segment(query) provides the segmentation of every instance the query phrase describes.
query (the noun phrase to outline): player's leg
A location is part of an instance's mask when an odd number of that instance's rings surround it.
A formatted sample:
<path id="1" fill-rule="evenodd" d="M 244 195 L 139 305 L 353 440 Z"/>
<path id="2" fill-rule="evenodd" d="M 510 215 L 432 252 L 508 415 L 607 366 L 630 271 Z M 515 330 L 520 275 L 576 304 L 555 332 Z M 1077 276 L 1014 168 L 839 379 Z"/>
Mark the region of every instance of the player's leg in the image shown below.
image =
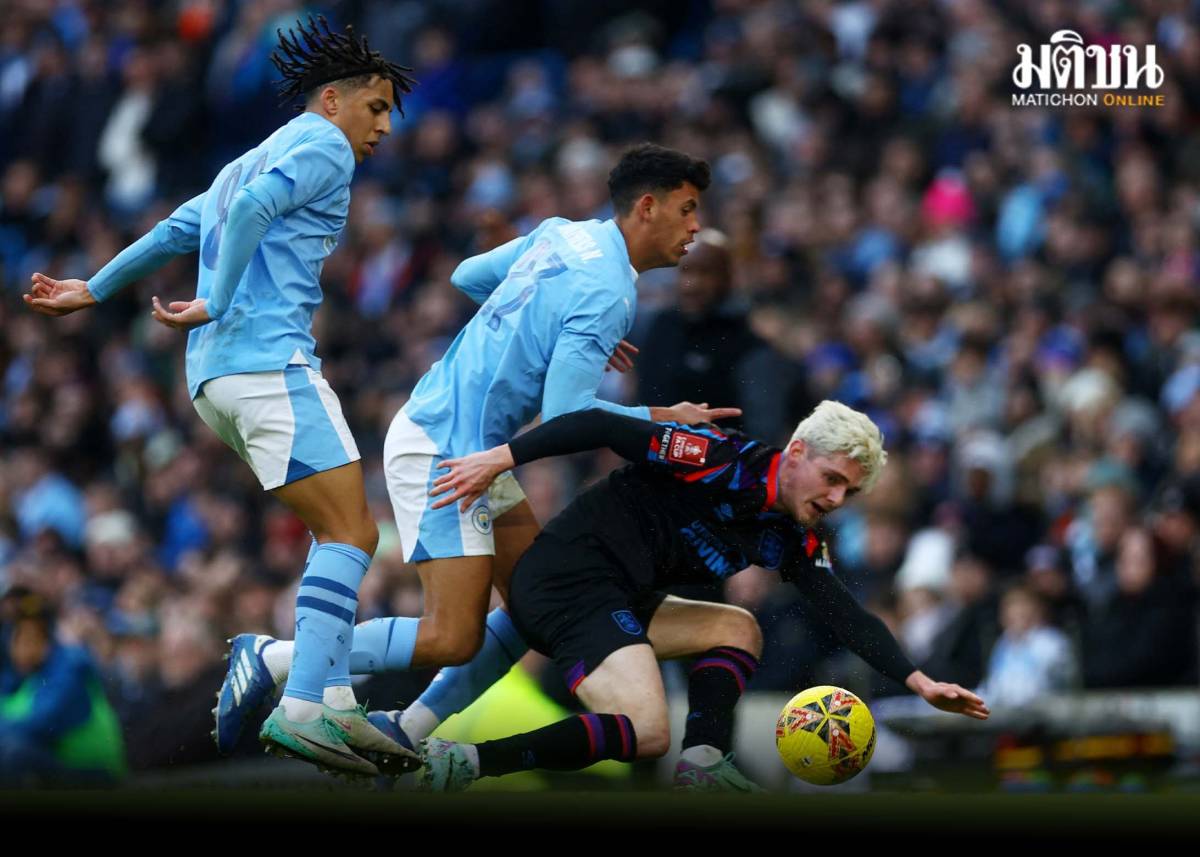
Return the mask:
<path id="1" fill-rule="evenodd" d="M 464 709 L 507 673 L 529 649 L 517 631 L 505 606 L 495 608 L 487 614 L 481 648 L 467 664 L 443 668 L 423 694 L 400 715 L 399 726 L 413 744 L 425 739 L 441 722 Z M 494 523 L 495 553 L 493 564 L 493 584 L 506 603 L 513 567 L 533 542 L 540 529 L 535 517 L 519 486 L 510 474 L 505 474 L 489 492 L 492 509 L 496 514 Z"/>
<path id="2" fill-rule="evenodd" d="M 433 510 L 429 489 L 441 457 L 434 441 L 401 410 L 393 420 L 384 443 L 384 471 L 406 561 L 415 563 L 424 588 L 424 609 L 422 617 L 391 617 L 368 621 L 356 627 L 348 666 L 354 674 L 401 671 L 420 666 L 441 666 L 468 661 L 479 648 L 491 588 L 493 543 L 490 511 L 485 499 L 463 514 L 456 506 Z M 288 643 L 281 641 L 267 649 L 268 662 L 276 661 L 286 652 Z"/>
<path id="3" fill-rule="evenodd" d="M 665 697 L 658 668 L 644 626 L 631 605 L 631 591 L 613 571 L 611 561 L 594 541 L 584 538 L 569 541 L 543 533 L 518 562 L 511 581 L 512 618 L 522 637 L 534 648 L 553 657 L 569 686 L 596 714 L 570 718 L 534 731 L 474 746 L 427 738 L 423 745 L 423 786 L 437 791 L 462 789 L 479 776 L 495 776 L 531 768 L 574 770 L 607 758 L 627 760 L 661 754 L 669 744 Z"/>
<path id="4" fill-rule="evenodd" d="M 735 606 L 688 600 L 668 595 L 654 613 L 649 625 L 648 635 L 660 659 L 695 657 L 689 671 L 688 693 L 689 709 L 682 746 L 683 751 L 675 772 L 675 786 L 690 789 L 755 791 L 759 788 L 743 777 L 733 765 L 731 752 L 735 706 L 757 668 L 762 648 L 762 635 L 756 620 L 749 612 Z"/>
<path id="5" fill-rule="evenodd" d="M 349 668 L 354 675 L 406 670 L 414 666 L 460 664 L 442 671 L 421 699 L 402 712 L 373 713 L 370 718 L 377 728 L 402 745 L 410 748 L 433 731 L 441 721 L 467 706 L 510 669 L 528 649 L 515 630 L 507 612 L 499 608 L 487 614 L 491 588 L 491 556 L 474 556 L 430 560 L 416 564 L 424 590 L 424 609 L 422 617 L 391 617 L 372 620 L 355 626 Z M 264 669 L 270 672 L 272 684 L 285 680 L 293 643 L 245 635 L 235 640 L 235 649 L 261 644 Z M 497 526 L 508 544 L 509 529 Z"/>
<path id="6" fill-rule="evenodd" d="M 302 576 L 296 604 L 297 641 L 282 702 L 259 733 L 268 747 L 333 767 L 370 774 L 376 768 L 347 748 L 348 731 L 327 717 L 326 699 L 354 710 L 347 666 L 359 585 L 369 565 L 377 538 L 377 529 L 367 509 L 358 452 L 335 395 L 320 375 L 306 366 L 290 366 L 282 371 L 227 376 L 207 382 L 194 403 L 202 418 L 252 467 L 264 488 L 272 492 L 304 521 L 317 541 Z M 380 749 L 403 753 L 404 749 L 374 729 L 362 713 L 355 719 L 360 730 Z M 218 706 L 218 730 L 246 705 L 225 708 L 226 694 L 224 686 Z M 239 663 L 232 663 L 226 683 L 236 692 Z"/>
<path id="7" fill-rule="evenodd" d="M 367 505 L 360 462 L 356 462 L 312 475 L 276 489 L 273 493 L 300 517 L 314 535 L 315 548 L 311 549 L 297 598 L 297 633 L 281 707 L 289 718 L 294 687 L 309 688 L 323 669 L 325 673 L 321 695 L 321 714 L 345 733 L 345 742 L 386 772 L 399 773 L 416 768 L 417 758 L 411 748 L 392 739 L 371 724 L 353 694 L 350 675 L 358 587 L 369 566 L 379 535 Z M 315 648 L 326 660 L 322 662 L 306 656 Z M 320 641 L 320 649 L 312 645 L 314 637 Z M 298 670 L 311 670 L 307 677 Z"/>
<path id="8" fill-rule="evenodd" d="M 668 750 L 670 738 L 666 699 L 659 668 L 652 648 L 645 643 L 625 646 L 611 654 L 575 688 L 578 696 L 593 713 L 576 715 L 530 732 L 472 745 L 428 738 L 422 745 L 422 788 L 435 791 L 460 791 L 480 777 L 497 777 L 516 772 L 535 769 L 563 771 L 580 770 L 603 760 L 631 761 L 636 758 L 657 758 Z"/>

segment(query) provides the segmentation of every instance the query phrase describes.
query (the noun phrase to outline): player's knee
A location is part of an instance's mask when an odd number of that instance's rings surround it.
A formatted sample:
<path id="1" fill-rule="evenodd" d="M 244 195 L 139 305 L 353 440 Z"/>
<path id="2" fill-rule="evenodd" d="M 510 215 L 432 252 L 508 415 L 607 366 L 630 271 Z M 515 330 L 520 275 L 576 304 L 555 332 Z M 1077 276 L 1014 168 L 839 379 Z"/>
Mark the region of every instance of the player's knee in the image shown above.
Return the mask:
<path id="1" fill-rule="evenodd" d="M 670 747 L 670 731 L 669 722 L 664 712 L 661 716 L 654 716 L 642 717 L 637 719 L 631 718 L 636 735 L 637 751 L 637 758 L 642 759 L 658 758 L 666 754 Z"/>
<path id="2" fill-rule="evenodd" d="M 483 637 L 482 627 L 444 633 L 440 633 L 435 636 L 432 642 L 434 653 L 434 658 L 441 666 L 457 666 L 467 663 L 473 659 L 482 647 Z"/>
<path id="3" fill-rule="evenodd" d="M 362 519 L 342 522 L 320 530 L 314 530 L 320 543 L 332 542 L 352 545 L 373 557 L 378 544 L 379 530 L 374 520 L 370 517 L 364 515 Z"/>
<path id="4" fill-rule="evenodd" d="M 725 632 L 729 638 L 723 644 L 734 646 L 752 654 L 757 658 L 761 656 L 763 645 L 763 638 L 761 629 L 755 617 L 748 611 L 740 607 L 729 606 L 725 624 Z"/>
<path id="5" fill-rule="evenodd" d="M 359 523 L 357 537 L 359 541 L 358 546 L 367 553 L 373 556 L 378 545 L 379 537 L 379 532 L 377 524 L 371 517 L 367 516 L 364 520 Z"/>

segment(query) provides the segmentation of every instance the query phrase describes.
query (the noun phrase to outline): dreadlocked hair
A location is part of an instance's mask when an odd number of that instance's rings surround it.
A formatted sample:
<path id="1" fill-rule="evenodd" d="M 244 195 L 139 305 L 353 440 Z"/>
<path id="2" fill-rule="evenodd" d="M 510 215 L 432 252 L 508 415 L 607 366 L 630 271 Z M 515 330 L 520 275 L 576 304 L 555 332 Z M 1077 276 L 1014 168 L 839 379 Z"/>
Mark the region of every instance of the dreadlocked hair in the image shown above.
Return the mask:
<path id="1" fill-rule="evenodd" d="M 346 26 L 344 33 L 334 33 L 323 15 L 314 20 L 309 14 L 307 29 L 302 21 L 297 21 L 297 32 L 290 27 L 286 35 L 278 28 L 279 46 L 270 58 L 283 77 L 278 87 L 281 103 L 286 103 L 327 83 L 377 75 L 391 82 L 396 105 L 402 116 L 401 94 L 410 94 L 417 81 L 407 75 L 412 69 L 388 61 L 380 52 L 370 50 L 366 37 L 358 38 L 350 25 Z"/>

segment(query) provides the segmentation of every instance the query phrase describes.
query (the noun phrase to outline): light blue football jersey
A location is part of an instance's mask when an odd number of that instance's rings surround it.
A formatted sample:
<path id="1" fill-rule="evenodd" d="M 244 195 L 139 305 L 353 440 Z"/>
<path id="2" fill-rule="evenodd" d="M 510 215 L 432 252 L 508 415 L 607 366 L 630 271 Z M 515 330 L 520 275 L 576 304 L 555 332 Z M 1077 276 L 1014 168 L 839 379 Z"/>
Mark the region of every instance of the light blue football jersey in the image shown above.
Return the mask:
<path id="1" fill-rule="evenodd" d="M 444 456 L 459 456 L 507 442 L 541 411 L 545 420 L 557 415 L 548 403 L 547 374 L 580 388 L 554 399 L 567 408 L 598 406 L 647 418 L 646 408 L 631 409 L 593 400 L 596 386 L 617 343 L 630 332 L 636 309 L 636 276 L 624 240 L 614 220 L 574 222 L 550 217 L 527 235 L 463 262 L 453 275 L 453 284 L 483 304 L 443 356 L 420 380 L 403 412 L 426 433 Z"/>
<path id="2" fill-rule="evenodd" d="M 227 310 L 216 320 L 189 332 L 186 367 L 189 392 L 194 399 L 205 380 L 232 374 L 283 369 L 289 363 L 305 362 L 314 369 L 320 368 L 311 331 L 313 315 L 323 298 L 319 280 L 324 261 L 337 245 L 347 219 L 355 159 L 347 138 L 333 123 L 315 113 L 305 111 L 255 147 L 222 169 L 207 192 L 188 204 L 199 207 L 200 232 L 198 298 L 208 298 L 216 272 L 228 209 L 236 191 L 261 174 L 274 171 L 292 184 L 288 207 L 272 221 L 246 268 Z"/>

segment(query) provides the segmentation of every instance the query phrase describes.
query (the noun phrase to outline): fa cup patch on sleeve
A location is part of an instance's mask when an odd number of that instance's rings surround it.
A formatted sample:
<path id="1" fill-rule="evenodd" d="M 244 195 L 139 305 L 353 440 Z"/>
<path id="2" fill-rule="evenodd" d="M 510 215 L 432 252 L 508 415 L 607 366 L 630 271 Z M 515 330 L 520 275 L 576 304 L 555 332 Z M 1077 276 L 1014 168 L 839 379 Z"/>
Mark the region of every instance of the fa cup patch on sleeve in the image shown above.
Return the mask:
<path id="1" fill-rule="evenodd" d="M 684 432 L 676 431 L 670 439 L 668 450 L 667 460 L 672 462 L 696 465 L 702 465 L 706 463 L 709 444 L 709 439 L 696 435 Z"/>

